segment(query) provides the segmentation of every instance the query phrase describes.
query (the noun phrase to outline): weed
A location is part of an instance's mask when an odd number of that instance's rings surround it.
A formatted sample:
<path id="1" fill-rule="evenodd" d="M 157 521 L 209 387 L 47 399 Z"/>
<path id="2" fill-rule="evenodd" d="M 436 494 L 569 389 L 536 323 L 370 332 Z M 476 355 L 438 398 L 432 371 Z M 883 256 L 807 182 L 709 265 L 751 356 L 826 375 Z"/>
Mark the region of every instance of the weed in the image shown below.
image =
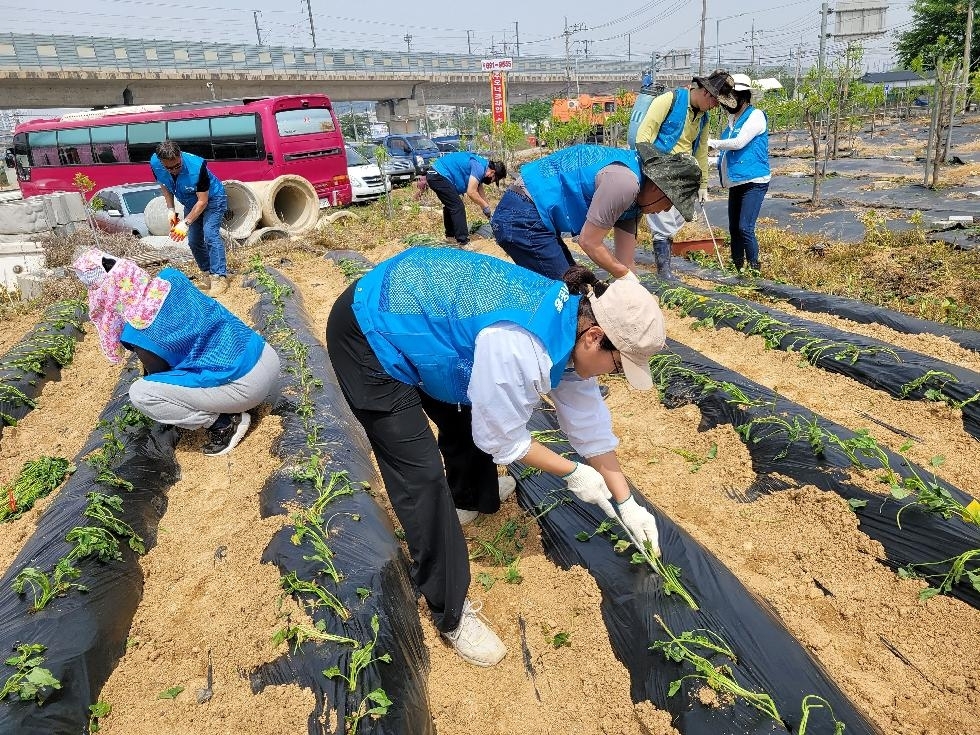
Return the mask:
<path id="1" fill-rule="evenodd" d="M 669 448 L 669 450 L 686 460 L 690 464 L 689 471 L 695 474 L 706 463 L 715 459 L 717 455 L 718 448 L 716 443 L 713 443 L 704 457 L 690 450 Z"/>
<path id="2" fill-rule="evenodd" d="M 349 694 L 355 692 L 359 675 L 366 668 L 374 662 L 391 663 L 391 654 L 374 655 L 380 626 L 378 616 L 374 615 L 371 621 L 371 627 L 374 635 L 372 641 L 357 646 L 351 654 L 348 670 L 346 675 L 336 666 L 324 670 L 323 674 L 328 678 L 339 679 L 346 682 Z M 377 719 L 386 714 L 392 703 L 383 688 L 375 688 L 363 698 L 354 712 L 346 717 L 346 735 L 353 735 L 362 719 L 367 716 Z"/>
<path id="3" fill-rule="evenodd" d="M 183 692 L 185 688 L 179 685 L 169 687 L 169 688 L 159 693 L 157 698 L 163 700 L 174 700 L 179 694 Z"/>
<path id="4" fill-rule="evenodd" d="M 355 280 L 370 270 L 370 266 L 353 259 L 340 259 L 337 264 L 344 275 L 347 282 L 349 283 Z"/>
<path id="5" fill-rule="evenodd" d="M 520 559 L 518 556 L 509 564 L 503 579 L 507 584 L 520 584 L 523 580 L 523 575 L 521 575 L 518 569 Z"/>
<path id="6" fill-rule="evenodd" d="M 562 647 L 571 647 L 571 633 L 560 631 L 552 635 L 546 635 L 545 637 L 549 644 L 551 644 L 556 650 Z"/>
<path id="7" fill-rule="evenodd" d="M 46 496 L 62 483 L 67 475 L 75 471 L 75 466 L 64 458 L 43 456 L 35 460 L 25 462 L 19 475 L 10 486 L 4 488 L 8 503 L 0 507 L 0 521 L 8 521 L 18 518 L 33 506 L 37 500 Z"/>
<path id="8" fill-rule="evenodd" d="M 477 575 L 477 580 L 486 591 L 489 591 L 493 586 L 496 580 L 494 576 L 486 572 L 479 572 Z"/>
<path id="9" fill-rule="evenodd" d="M 101 727 L 99 721 L 108 717 L 111 713 L 112 708 L 110 704 L 103 700 L 99 700 L 95 704 L 89 705 L 89 733 L 96 733 L 100 731 Z"/>
<path id="10" fill-rule="evenodd" d="M 41 667 L 45 657 L 40 655 L 46 650 L 46 646 L 36 643 L 30 644 L 17 644 L 16 655 L 6 659 L 5 664 L 16 668 L 16 671 L 7 678 L 0 692 L 0 702 L 13 694 L 21 701 L 35 700 L 41 706 L 52 690 L 61 688 L 61 682 L 54 677 L 48 669 Z"/>
<path id="11" fill-rule="evenodd" d="M 318 620 L 313 627 L 301 624 L 293 625 L 288 622 L 272 636 L 272 646 L 277 646 L 284 642 L 292 642 L 294 654 L 299 652 L 300 647 L 307 641 L 329 642 L 357 647 L 360 643 L 356 640 L 348 637 L 336 635 L 326 632 L 326 625 L 324 620 Z"/>

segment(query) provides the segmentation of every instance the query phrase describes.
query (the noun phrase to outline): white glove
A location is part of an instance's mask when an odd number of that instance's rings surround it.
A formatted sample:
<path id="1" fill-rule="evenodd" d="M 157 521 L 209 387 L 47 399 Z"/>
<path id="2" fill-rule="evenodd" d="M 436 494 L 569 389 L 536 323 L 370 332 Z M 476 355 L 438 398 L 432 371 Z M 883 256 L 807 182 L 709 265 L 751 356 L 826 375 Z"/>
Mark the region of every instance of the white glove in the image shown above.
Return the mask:
<path id="1" fill-rule="evenodd" d="M 179 220 L 178 216 L 175 209 L 168 209 L 168 223 L 171 228 L 178 224 Z"/>
<path id="2" fill-rule="evenodd" d="M 568 489 L 575 494 L 577 498 L 585 502 L 595 504 L 610 518 L 615 518 L 616 514 L 611 503 L 611 494 L 601 474 L 590 466 L 577 462 L 575 469 L 563 477 L 566 481 Z"/>
<path id="3" fill-rule="evenodd" d="M 621 280 L 639 282 L 638 276 L 631 270 L 626 273 L 615 280 Z"/>
<path id="4" fill-rule="evenodd" d="M 631 494 L 628 499 L 617 506 L 621 523 L 628 529 L 638 543 L 643 544 L 648 541 L 651 547 L 652 553 L 656 556 L 660 556 L 658 530 L 654 516 L 638 504 Z"/>
<path id="5" fill-rule="evenodd" d="M 713 149 L 717 149 L 718 147 L 719 140 L 717 139 L 712 139 L 708 138 L 707 144 L 708 148 Z"/>
<path id="6" fill-rule="evenodd" d="M 703 204 L 708 201 L 708 188 L 702 188 L 698 190 L 698 195 L 697 195 L 699 203 Z"/>

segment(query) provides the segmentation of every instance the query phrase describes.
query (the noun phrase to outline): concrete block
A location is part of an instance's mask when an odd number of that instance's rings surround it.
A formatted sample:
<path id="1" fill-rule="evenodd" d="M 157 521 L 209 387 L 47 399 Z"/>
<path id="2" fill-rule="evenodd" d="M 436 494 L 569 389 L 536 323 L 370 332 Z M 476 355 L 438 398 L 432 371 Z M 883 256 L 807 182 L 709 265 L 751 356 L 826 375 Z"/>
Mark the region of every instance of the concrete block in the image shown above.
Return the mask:
<path id="1" fill-rule="evenodd" d="M 63 195 L 65 205 L 67 209 L 68 221 L 76 223 L 87 221 L 87 214 L 85 202 L 80 192 L 65 192 Z"/>
<path id="2" fill-rule="evenodd" d="M 49 227 L 53 229 L 58 225 L 68 224 L 68 216 L 67 209 L 63 203 L 60 193 L 53 193 L 53 194 L 42 196 L 45 218 Z"/>
<path id="3" fill-rule="evenodd" d="M 19 288 L 18 277 L 23 274 L 35 273 L 43 269 L 44 259 L 44 252 L 39 242 L 31 241 L 23 241 L 10 243 L 0 243 L 0 284 L 8 290 L 15 290 Z"/>
<path id="4" fill-rule="evenodd" d="M 18 274 L 16 288 L 20 293 L 21 299 L 25 301 L 32 300 L 41 296 L 43 289 L 43 282 L 47 278 L 47 274 L 42 272 L 30 273 Z"/>
<path id="5" fill-rule="evenodd" d="M 27 199 L 0 203 L 0 234 L 27 235 L 46 231 L 50 229 L 45 212 L 46 207 L 43 197 L 32 197 Z"/>
<path id="6" fill-rule="evenodd" d="M 949 222 L 971 223 L 976 219 L 972 216 L 966 215 L 952 215 L 948 217 Z"/>

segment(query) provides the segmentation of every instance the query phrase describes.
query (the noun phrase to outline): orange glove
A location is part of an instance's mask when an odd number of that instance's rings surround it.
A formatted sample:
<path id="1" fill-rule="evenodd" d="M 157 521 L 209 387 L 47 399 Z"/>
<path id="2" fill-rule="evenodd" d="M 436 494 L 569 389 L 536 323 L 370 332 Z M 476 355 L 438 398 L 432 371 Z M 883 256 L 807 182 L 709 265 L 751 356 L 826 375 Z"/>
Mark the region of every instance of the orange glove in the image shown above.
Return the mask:
<path id="1" fill-rule="evenodd" d="M 168 209 L 169 221 L 169 226 L 172 228 L 177 225 L 180 220 L 175 210 L 173 209 Z"/>
<path id="2" fill-rule="evenodd" d="M 188 230 L 188 226 L 186 221 L 180 221 L 171 228 L 170 234 L 170 238 L 176 242 L 180 242 L 186 239 Z"/>

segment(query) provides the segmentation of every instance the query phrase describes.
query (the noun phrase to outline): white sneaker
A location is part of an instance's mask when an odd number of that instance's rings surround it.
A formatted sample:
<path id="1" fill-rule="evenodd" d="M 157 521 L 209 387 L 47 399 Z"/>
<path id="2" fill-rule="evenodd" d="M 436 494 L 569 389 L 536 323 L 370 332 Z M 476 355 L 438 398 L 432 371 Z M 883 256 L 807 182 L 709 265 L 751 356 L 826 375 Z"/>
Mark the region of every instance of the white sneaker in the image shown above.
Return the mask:
<path id="1" fill-rule="evenodd" d="M 478 511 L 472 510 L 457 509 L 456 510 L 461 526 L 464 526 L 474 521 L 480 514 Z"/>
<path id="2" fill-rule="evenodd" d="M 480 614 L 482 602 L 473 603 L 468 598 L 464 602 L 460 624 L 454 631 L 443 634 L 461 658 L 468 663 L 484 667 L 492 666 L 500 662 L 507 653 L 506 647 Z"/>
<path id="3" fill-rule="evenodd" d="M 508 475 L 504 476 L 498 477 L 498 491 L 500 502 L 502 503 L 514 493 L 516 489 L 516 480 Z"/>

